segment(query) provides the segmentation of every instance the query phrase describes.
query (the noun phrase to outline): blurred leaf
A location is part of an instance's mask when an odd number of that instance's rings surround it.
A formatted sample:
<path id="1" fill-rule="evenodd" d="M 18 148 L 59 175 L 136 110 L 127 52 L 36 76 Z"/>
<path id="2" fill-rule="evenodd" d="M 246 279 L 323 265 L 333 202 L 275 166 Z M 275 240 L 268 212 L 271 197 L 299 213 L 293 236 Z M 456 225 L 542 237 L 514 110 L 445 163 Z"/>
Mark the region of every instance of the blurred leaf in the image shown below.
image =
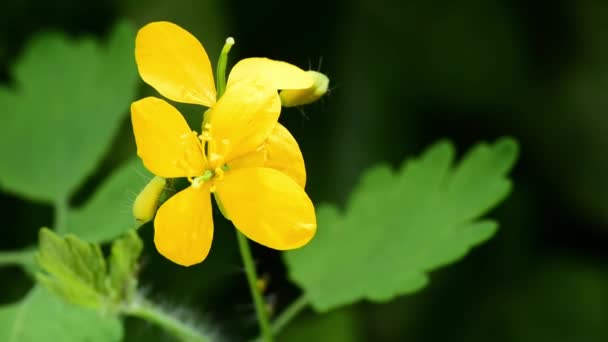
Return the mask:
<path id="1" fill-rule="evenodd" d="M 515 162 L 518 151 L 516 142 L 510 139 L 501 139 L 492 145 L 480 144 L 467 154 L 458 166 L 452 167 L 454 152 L 452 145 L 446 142 L 440 142 L 429 149 L 419 158 L 406 162 L 397 173 L 385 165 L 376 167 L 366 172 L 359 185 L 354 191 L 343 214 L 333 205 L 319 206 L 317 213 L 319 230 L 314 240 L 303 248 L 285 254 L 291 279 L 303 288 L 316 311 L 325 311 L 366 298 L 375 301 L 387 301 L 395 296 L 414 292 L 424 287 L 428 280 L 427 273 L 436 268 L 462 258 L 471 247 L 491 238 L 498 225 L 490 220 L 476 220 L 506 197 L 512 186 L 506 175 Z"/>
<path id="2" fill-rule="evenodd" d="M 311 336 L 322 337 L 321 341 L 344 342 L 354 342 L 363 340 L 357 330 L 358 323 L 356 317 L 355 311 L 347 309 L 333 311 L 333 312 L 321 315 L 317 314 L 307 315 L 303 315 L 291 323 L 281 332 L 277 338 L 278 341 L 293 342 L 307 342 L 311 340 Z"/>
<path id="3" fill-rule="evenodd" d="M 112 289 L 118 292 L 118 297 L 128 302 L 134 296 L 137 284 L 136 270 L 137 272 L 138 259 L 143 249 L 143 243 L 135 231 L 136 230 L 132 230 L 123 237 L 115 241 L 112 245 L 111 254 L 109 260 L 109 277 Z"/>
<path id="4" fill-rule="evenodd" d="M 41 228 L 39 235 L 39 247 L 38 262 L 41 268 L 45 273 L 37 273 L 37 280 L 52 292 L 66 301 L 86 307 L 95 308 L 101 308 L 104 304 L 104 298 L 108 293 L 108 288 L 106 282 L 107 267 L 100 248 L 98 245 L 87 243 L 72 235 L 67 235 L 64 239 L 47 228 Z"/>
<path id="5" fill-rule="evenodd" d="M 66 199 L 94 169 L 108 147 L 135 94 L 135 88 L 138 80 L 133 56 L 135 31 L 128 23 L 120 23 L 115 27 L 106 44 L 102 46 L 91 39 L 71 40 L 59 33 L 44 33 L 38 36 L 27 45 L 23 55 L 13 67 L 12 72 L 15 83 L 12 87 L 0 87 L 0 107 L 4 109 L 0 133 L 0 185 L 8 190 L 31 198 L 50 202 Z"/>
<path id="6" fill-rule="evenodd" d="M 0 341 L 9 342 L 32 342 L 47 341 L 76 342 L 86 341 L 91 342 L 102 342 L 121 341 L 123 333 L 119 318 L 102 316 L 93 311 L 67 304 L 52 295 L 45 288 L 35 287 L 23 300 L 18 303 L 0 307 Z"/>
<path id="7" fill-rule="evenodd" d="M 566 258 L 560 257 L 544 257 L 529 259 L 523 271 L 516 275 L 509 274 L 501 279 L 494 279 L 487 290 L 482 289 L 475 293 L 465 294 L 446 285 L 443 290 L 447 297 L 425 302 L 430 306 L 427 310 L 401 312 L 402 315 L 415 314 L 418 320 L 417 325 L 412 326 L 414 334 L 406 340 L 419 341 L 432 341 L 439 340 L 446 336 L 455 336 L 450 340 L 473 342 L 481 341 L 504 342 L 516 341 L 521 342 L 551 341 L 556 342 L 599 342 L 608 341 L 608 273 L 604 264 L 589 260 L 583 260 L 571 255 Z M 462 312 L 463 305 L 467 306 L 466 315 L 457 315 Z M 445 310 L 436 310 L 437 305 L 445 306 Z M 438 322 L 447 322 L 441 324 L 441 329 L 436 329 Z"/>
<path id="8" fill-rule="evenodd" d="M 126 232 L 135 225 L 131 207 L 137 193 L 141 191 L 151 176 L 138 158 L 134 158 L 123 166 L 113 172 L 109 178 L 99 187 L 92 197 L 82 207 L 71 210 L 68 214 L 67 222 L 68 231 L 87 241 L 94 242 L 106 242 Z"/>

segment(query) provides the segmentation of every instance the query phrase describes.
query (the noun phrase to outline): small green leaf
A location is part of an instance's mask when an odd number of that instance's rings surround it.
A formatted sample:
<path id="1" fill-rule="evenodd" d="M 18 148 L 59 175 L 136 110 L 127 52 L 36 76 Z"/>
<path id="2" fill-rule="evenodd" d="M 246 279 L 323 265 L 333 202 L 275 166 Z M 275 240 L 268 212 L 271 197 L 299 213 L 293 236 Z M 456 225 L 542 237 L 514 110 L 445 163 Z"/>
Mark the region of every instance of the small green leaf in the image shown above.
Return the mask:
<path id="1" fill-rule="evenodd" d="M 109 264 L 110 270 L 109 275 L 111 287 L 116 293 L 118 298 L 128 302 L 132 299 L 135 293 L 137 285 L 137 279 L 136 275 L 138 263 L 138 259 L 143 249 L 143 243 L 137 234 L 135 230 L 132 230 L 123 237 L 115 241 L 112 245 L 111 254 L 109 260 Z"/>
<path id="2" fill-rule="evenodd" d="M 105 261 L 98 245 L 87 243 L 72 235 L 62 238 L 47 228 L 41 228 L 39 235 L 39 253 L 37 257 L 39 265 L 44 272 L 36 275 L 37 280 L 48 289 L 68 302 L 91 308 L 103 308 L 108 291 L 106 280 L 107 270 Z"/>
<path id="3" fill-rule="evenodd" d="M 446 142 L 437 143 L 419 158 L 407 161 L 397 173 L 387 166 L 379 166 L 367 171 L 352 194 L 343 213 L 331 205 L 320 205 L 317 212 L 318 234 L 308 246 L 285 254 L 290 278 L 302 287 L 316 311 L 325 311 L 363 299 L 375 301 L 387 301 L 396 296 L 414 292 L 424 287 L 428 280 L 427 273 L 434 269 L 462 258 L 470 248 L 490 238 L 498 227 L 494 221 L 477 219 L 505 198 L 511 189 L 511 183 L 505 176 L 515 162 L 518 152 L 517 143 L 511 139 L 501 139 L 492 145 L 480 144 L 467 154 L 458 166 L 452 167 L 454 152 L 452 145 Z"/>
<path id="4" fill-rule="evenodd" d="M 41 287 L 35 287 L 25 298 L 18 303 L 0 307 L 0 341 L 7 342 L 35 342 L 46 341 L 79 342 L 83 341 L 94 342 L 109 342 L 122 340 L 123 332 L 120 320 L 116 317 L 103 316 L 94 311 L 65 303 Z"/>
<path id="5" fill-rule="evenodd" d="M 71 210 L 68 214 L 67 223 L 68 231 L 87 241 L 94 242 L 107 242 L 132 229 L 135 225 L 131 207 L 136 196 L 144 187 L 146 183 L 152 176 L 143 166 L 139 158 L 134 158 L 113 172 L 109 178 L 82 207 Z"/>
<path id="6" fill-rule="evenodd" d="M 94 169 L 109 146 L 134 97 L 138 78 L 133 56 L 135 31 L 131 24 L 121 23 L 115 27 L 106 44 L 100 44 L 89 38 L 73 40 L 59 33 L 44 33 L 36 37 L 27 45 L 23 54 L 11 70 L 15 83 L 9 86 L 0 86 L 0 107 L 3 115 L 0 133 L 0 186 L 7 190 L 33 199 L 50 202 L 65 200 Z"/>

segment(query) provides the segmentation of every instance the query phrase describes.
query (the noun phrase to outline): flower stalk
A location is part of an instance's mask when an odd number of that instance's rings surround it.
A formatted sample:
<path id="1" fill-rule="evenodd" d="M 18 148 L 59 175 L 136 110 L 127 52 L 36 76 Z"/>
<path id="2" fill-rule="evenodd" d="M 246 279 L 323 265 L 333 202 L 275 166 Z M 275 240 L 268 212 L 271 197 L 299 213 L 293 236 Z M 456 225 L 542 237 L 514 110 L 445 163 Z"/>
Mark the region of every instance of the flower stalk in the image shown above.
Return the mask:
<path id="1" fill-rule="evenodd" d="M 68 203 L 67 199 L 62 198 L 55 201 L 54 206 L 54 227 L 55 231 L 59 234 L 64 234 L 67 230 L 66 224 L 68 209 L 69 211 Z"/>
<path id="2" fill-rule="evenodd" d="M 251 294 L 253 298 L 259 327 L 263 342 L 273 342 L 273 336 L 269 321 L 266 305 L 262 295 L 257 285 L 257 275 L 248 240 L 240 231 L 236 230 L 238 243 L 240 252 L 243 262 Z"/>
<path id="3" fill-rule="evenodd" d="M 27 268 L 34 264 L 34 258 L 36 251 L 33 249 L 23 249 L 25 250 L 5 251 L 0 251 L 0 266 L 10 266 L 15 265 Z"/>

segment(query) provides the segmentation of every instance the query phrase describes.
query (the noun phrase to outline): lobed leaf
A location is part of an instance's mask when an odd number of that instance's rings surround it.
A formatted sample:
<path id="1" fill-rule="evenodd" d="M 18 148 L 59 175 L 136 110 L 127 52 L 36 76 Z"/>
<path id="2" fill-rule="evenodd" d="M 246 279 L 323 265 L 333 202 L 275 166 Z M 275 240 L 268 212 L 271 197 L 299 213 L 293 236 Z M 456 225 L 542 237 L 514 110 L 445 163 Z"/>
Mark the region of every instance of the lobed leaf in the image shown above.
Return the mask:
<path id="1" fill-rule="evenodd" d="M 117 297 L 128 303 L 134 295 L 137 285 L 137 280 L 136 275 L 139 257 L 143 249 L 143 243 L 135 231 L 133 229 L 123 237 L 117 240 L 112 244 L 111 253 L 109 259 L 109 274 L 110 286 L 115 292 Z"/>
<path id="2" fill-rule="evenodd" d="M 37 258 L 41 271 L 36 274 L 38 282 L 65 301 L 85 307 L 97 309 L 106 312 L 116 311 L 120 306 L 130 302 L 134 295 L 137 287 L 137 273 L 138 259 L 143 249 L 143 244 L 136 231 L 132 230 L 112 243 L 111 254 L 106 262 L 102 253 L 99 244 L 88 243 L 70 234 L 62 238 L 49 229 L 41 228 L 39 235 L 39 250 Z"/>
<path id="3" fill-rule="evenodd" d="M 138 78 L 133 56 L 135 31 L 130 24 L 120 23 L 113 30 L 106 44 L 100 44 L 89 38 L 72 40 L 59 33 L 44 33 L 38 36 L 27 45 L 23 54 L 11 70 L 15 84 L 0 86 L 0 107 L 2 111 L 2 124 L 0 130 L 0 187 L 17 194 L 40 201 L 53 202 L 67 199 L 82 182 L 94 169 L 109 146 L 135 95 Z"/>
<path id="4" fill-rule="evenodd" d="M 39 251 L 37 257 L 38 263 L 44 272 L 37 273 L 36 277 L 39 282 L 52 292 L 67 301 L 81 306 L 93 308 L 103 308 L 109 289 L 105 281 L 107 270 L 105 260 L 98 245 L 87 243 L 71 235 L 62 238 L 46 228 L 41 228 L 39 235 Z"/>
<path id="5" fill-rule="evenodd" d="M 387 301 L 396 296 L 414 292 L 424 287 L 428 281 L 428 272 L 464 257 L 470 248 L 490 238 L 497 229 L 497 222 L 478 218 L 506 198 L 512 186 L 506 175 L 516 160 L 518 149 L 515 140 L 504 138 L 491 145 L 479 144 L 469 152 L 457 166 L 453 167 L 454 149 L 449 142 L 440 142 L 431 147 L 419 158 L 409 160 L 396 172 L 386 165 L 377 166 L 366 172 L 351 196 L 342 214 L 334 205 L 322 205 L 317 208 L 318 232 L 313 241 L 303 248 L 285 253 L 290 278 L 302 288 L 317 311 L 325 311 L 364 299 L 375 301 Z"/>

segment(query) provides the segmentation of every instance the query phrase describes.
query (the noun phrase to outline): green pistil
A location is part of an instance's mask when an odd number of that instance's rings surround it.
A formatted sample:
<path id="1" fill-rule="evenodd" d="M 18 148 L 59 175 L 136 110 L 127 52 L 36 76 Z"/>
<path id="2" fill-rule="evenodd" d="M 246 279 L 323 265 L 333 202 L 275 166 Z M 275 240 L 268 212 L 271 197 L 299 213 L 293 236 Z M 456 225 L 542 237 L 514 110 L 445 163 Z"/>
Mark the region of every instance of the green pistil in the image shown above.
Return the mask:
<path id="1" fill-rule="evenodd" d="M 235 40 L 231 37 L 228 37 L 221 51 L 217 66 L 216 74 L 217 84 L 217 100 L 221 97 L 225 91 L 226 85 L 226 68 L 227 64 L 228 54 L 231 48 L 235 44 Z"/>
<path id="2" fill-rule="evenodd" d="M 199 178 L 203 181 L 207 181 L 211 179 L 214 175 L 214 172 L 211 170 L 206 170 L 202 176 L 198 177 Z"/>
<path id="3" fill-rule="evenodd" d="M 197 187 L 210 180 L 215 176 L 215 172 L 211 169 L 207 169 L 203 174 L 203 175 L 197 177 L 192 180 L 192 186 Z M 224 171 L 228 171 L 231 168 L 227 165 L 229 164 L 225 164 L 220 168 Z"/>
<path id="4" fill-rule="evenodd" d="M 191 183 L 192 183 L 192 186 L 196 188 L 200 187 L 203 183 L 212 179 L 215 174 L 214 173 L 212 170 L 205 170 L 205 172 L 200 176 L 193 179 Z"/>

